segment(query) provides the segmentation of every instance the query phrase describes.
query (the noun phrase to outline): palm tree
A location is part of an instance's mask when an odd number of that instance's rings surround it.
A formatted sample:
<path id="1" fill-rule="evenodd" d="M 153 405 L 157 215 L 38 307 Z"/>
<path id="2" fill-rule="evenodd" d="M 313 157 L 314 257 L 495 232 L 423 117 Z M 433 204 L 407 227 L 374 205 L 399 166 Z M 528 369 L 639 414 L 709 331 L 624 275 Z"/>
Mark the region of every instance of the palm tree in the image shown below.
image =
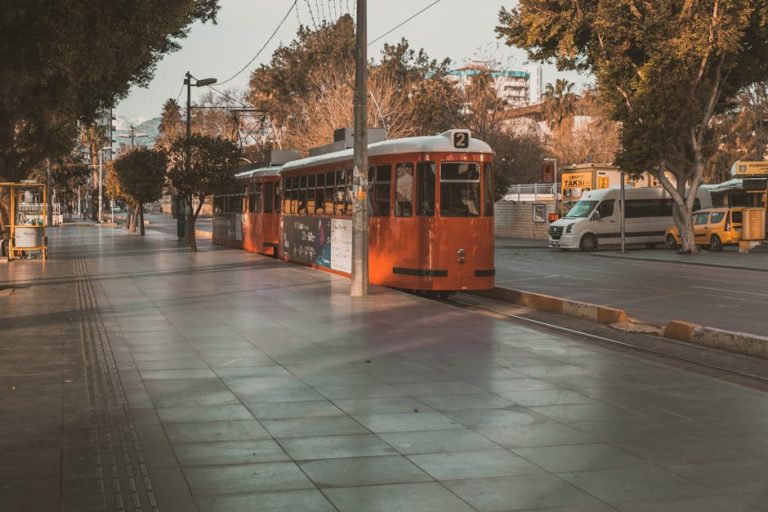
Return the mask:
<path id="1" fill-rule="evenodd" d="M 546 85 L 543 95 L 543 110 L 548 122 L 550 129 L 557 127 L 563 124 L 566 120 L 574 115 L 576 109 L 577 95 L 572 91 L 574 84 L 564 79 L 557 79 L 554 85 L 550 83 Z"/>

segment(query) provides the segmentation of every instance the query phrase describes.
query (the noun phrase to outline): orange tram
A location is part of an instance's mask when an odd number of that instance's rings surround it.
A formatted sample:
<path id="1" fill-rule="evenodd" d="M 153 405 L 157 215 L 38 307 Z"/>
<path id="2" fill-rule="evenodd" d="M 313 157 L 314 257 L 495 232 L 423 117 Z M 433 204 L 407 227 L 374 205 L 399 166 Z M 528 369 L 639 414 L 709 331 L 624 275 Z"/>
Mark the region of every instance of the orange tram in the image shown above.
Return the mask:
<path id="1" fill-rule="evenodd" d="M 488 289 L 494 286 L 494 242 L 492 150 L 485 142 L 472 138 L 468 130 L 452 130 L 439 135 L 389 140 L 370 144 L 368 148 L 369 283 L 402 289 L 441 293 L 462 290 Z M 247 170 L 236 175 L 243 185 L 241 193 L 216 197 L 214 201 L 213 242 L 277 257 L 281 259 L 345 275 L 351 273 L 352 221 L 352 149 L 346 149 L 321 155 L 290 161 L 281 166 Z"/>

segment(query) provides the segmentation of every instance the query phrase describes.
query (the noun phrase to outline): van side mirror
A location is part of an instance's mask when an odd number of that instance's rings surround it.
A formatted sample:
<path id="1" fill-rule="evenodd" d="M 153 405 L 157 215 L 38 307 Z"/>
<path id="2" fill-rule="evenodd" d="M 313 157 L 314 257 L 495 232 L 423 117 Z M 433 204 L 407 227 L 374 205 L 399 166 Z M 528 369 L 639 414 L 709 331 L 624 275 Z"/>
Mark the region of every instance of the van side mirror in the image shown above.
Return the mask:
<path id="1" fill-rule="evenodd" d="M 600 215 L 599 211 L 595 210 L 592 215 L 592 219 L 590 220 L 596 220 L 594 221 L 600 220 Z"/>

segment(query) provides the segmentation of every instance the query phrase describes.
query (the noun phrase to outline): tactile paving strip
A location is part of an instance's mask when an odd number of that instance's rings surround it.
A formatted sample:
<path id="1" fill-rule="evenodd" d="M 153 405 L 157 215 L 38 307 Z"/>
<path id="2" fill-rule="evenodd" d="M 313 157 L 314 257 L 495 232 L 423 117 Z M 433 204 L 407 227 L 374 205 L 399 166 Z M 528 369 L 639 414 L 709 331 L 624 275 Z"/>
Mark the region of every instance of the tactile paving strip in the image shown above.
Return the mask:
<path id="1" fill-rule="evenodd" d="M 86 367 L 92 426 L 93 443 L 97 454 L 97 482 L 100 493 L 101 509 L 107 511 L 155 512 L 159 510 L 131 413 L 96 300 L 92 284 L 89 279 L 85 260 L 77 258 L 75 262 L 76 275 L 81 278 L 77 284 L 78 297 L 81 314 L 81 332 L 84 362 Z"/>

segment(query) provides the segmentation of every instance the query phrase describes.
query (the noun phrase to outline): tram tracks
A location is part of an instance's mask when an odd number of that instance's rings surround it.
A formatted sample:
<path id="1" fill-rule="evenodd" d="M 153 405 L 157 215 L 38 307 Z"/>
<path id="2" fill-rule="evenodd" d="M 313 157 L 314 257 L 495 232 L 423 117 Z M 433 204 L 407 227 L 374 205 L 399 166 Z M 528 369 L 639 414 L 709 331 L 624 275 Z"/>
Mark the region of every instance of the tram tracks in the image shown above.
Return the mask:
<path id="1" fill-rule="evenodd" d="M 491 316 L 498 319 L 533 325 L 542 330 L 556 332 L 577 340 L 605 346 L 624 352 L 634 352 L 654 361 L 705 374 L 764 391 L 768 391 L 768 361 L 730 353 L 706 347 L 684 343 L 640 333 L 629 333 L 617 331 L 605 326 L 550 313 L 534 311 L 517 305 L 473 295 L 458 293 L 446 299 L 434 298 L 434 300 L 462 309 Z"/>

